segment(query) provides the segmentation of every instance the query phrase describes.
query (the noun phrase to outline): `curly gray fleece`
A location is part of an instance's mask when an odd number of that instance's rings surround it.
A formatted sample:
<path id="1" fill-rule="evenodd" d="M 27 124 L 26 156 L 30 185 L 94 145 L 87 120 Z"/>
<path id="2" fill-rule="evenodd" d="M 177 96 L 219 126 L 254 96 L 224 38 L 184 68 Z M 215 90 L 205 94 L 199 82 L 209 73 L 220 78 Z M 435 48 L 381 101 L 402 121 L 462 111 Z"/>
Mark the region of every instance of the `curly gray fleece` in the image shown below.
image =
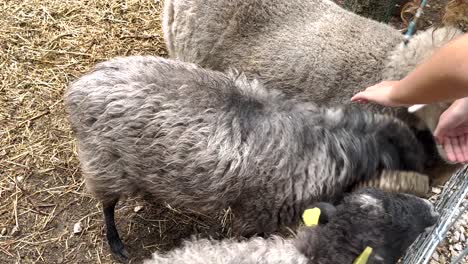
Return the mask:
<path id="1" fill-rule="evenodd" d="M 153 57 L 135 57 L 117 58 L 99 64 L 90 72 L 71 84 L 65 95 L 65 103 L 70 116 L 69 120 L 78 140 L 79 157 L 88 188 L 94 196 L 104 202 L 106 217 L 113 218 L 113 207 L 119 197 L 140 192 L 151 193 L 158 202 L 166 202 L 176 207 L 193 208 L 206 214 L 218 213 L 230 206 L 235 215 L 234 230 L 243 235 L 276 231 L 281 226 L 295 225 L 303 210 L 314 201 L 337 199 L 358 182 L 373 177 L 382 169 L 421 171 L 428 157 L 410 129 L 403 123 L 391 117 L 372 113 L 352 107 L 334 108 L 320 108 L 313 104 L 285 98 L 281 93 L 273 89 L 265 89 L 258 81 L 249 81 L 241 74 L 225 74 L 200 68 L 193 64 Z"/>
<path id="2" fill-rule="evenodd" d="M 297 237 L 289 239 L 285 239 L 275 236 L 266 239 L 257 237 L 241 241 L 230 239 L 219 241 L 204 239 L 185 241 L 181 248 L 165 253 L 154 253 L 151 259 L 144 261 L 144 264 L 235 264 L 301 264 L 318 263 L 323 264 L 352 263 L 366 246 L 372 247 L 373 251 L 367 264 L 384 263 L 393 264 L 402 256 L 412 242 L 427 228 L 435 224 L 438 217 L 429 201 L 409 195 L 387 193 L 374 189 L 365 189 L 347 196 L 341 204 L 337 206 L 335 213 L 329 217 L 328 223 L 312 228 L 301 228 Z M 328 213 L 322 209 L 322 214 Z"/>

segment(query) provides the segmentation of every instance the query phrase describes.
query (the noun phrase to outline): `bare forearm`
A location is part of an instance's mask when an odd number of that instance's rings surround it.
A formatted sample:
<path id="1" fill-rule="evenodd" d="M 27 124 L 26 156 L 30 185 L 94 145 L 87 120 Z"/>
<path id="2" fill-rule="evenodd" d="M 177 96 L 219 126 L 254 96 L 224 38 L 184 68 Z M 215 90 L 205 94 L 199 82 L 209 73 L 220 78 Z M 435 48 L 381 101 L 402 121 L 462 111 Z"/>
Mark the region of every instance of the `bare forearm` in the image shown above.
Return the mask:
<path id="1" fill-rule="evenodd" d="M 389 94 L 392 100 L 406 104 L 423 103 L 430 103 L 455 99 L 468 96 L 468 34 L 465 34 L 438 50 L 433 56 L 418 67 L 406 77 L 393 86 Z"/>

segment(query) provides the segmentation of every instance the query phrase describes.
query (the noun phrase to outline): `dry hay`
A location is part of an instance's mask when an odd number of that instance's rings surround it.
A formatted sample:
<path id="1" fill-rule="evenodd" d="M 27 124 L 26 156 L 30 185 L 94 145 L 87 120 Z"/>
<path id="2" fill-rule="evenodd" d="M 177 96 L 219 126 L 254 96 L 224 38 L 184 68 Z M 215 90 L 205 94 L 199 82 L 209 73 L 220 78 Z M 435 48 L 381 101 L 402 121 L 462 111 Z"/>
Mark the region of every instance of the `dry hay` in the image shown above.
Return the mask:
<path id="1" fill-rule="evenodd" d="M 78 168 L 75 145 L 64 111 L 62 97 L 66 85 L 100 61 L 116 56 L 143 54 L 166 56 L 162 35 L 160 16 L 162 1 L 144 0 L 115 1 L 105 0 L 86 1 L 74 0 L 40 0 L 12 1 L 0 1 L 0 217 L 0 263 L 113 263 L 104 237 L 102 217 L 99 204 L 86 194 Z M 124 239 L 131 252 L 142 255 L 151 251 L 171 247 L 179 237 L 185 237 L 195 228 L 203 230 L 207 226 L 193 215 L 166 208 L 155 208 L 146 204 L 142 212 L 132 212 L 136 203 L 142 204 L 141 200 L 131 200 L 117 210 L 117 221 Z M 73 235 L 73 227 L 79 221 L 84 229 L 79 235 Z"/>
<path id="2" fill-rule="evenodd" d="M 96 0 L 92 1 L 70 0 L 8 0 L 0 2 L 0 259 L 2 263 L 113 263 L 104 235 L 103 224 L 100 205 L 86 193 L 78 167 L 75 144 L 66 117 L 62 100 L 63 91 L 67 84 L 88 70 L 98 62 L 116 56 L 143 54 L 166 56 L 161 29 L 161 16 L 162 1 L 152 0 L 130 0 L 126 1 Z M 228 232 L 224 230 L 209 230 L 207 222 L 212 220 L 193 212 L 183 212 L 167 207 L 156 207 L 137 199 L 121 203 L 117 210 L 116 220 L 123 239 L 132 255 L 140 255 L 133 262 L 155 250 L 165 250 L 177 245 L 181 239 L 195 232 L 218 235 Z M 80 234 L 73 234 L 74 223 L 80 223 L 83 228 Z M 138 212 L 133 211 L 136 205 L 144 205 L 143 210 Z"/>
<path id="3" fill-rule="evenodd" d="M 453 26 L 458 28 L 464 32 L 468 32 L 468 0 L 442 0 L 437 1 L 428 1 L 426 9 L 430 8 L 433 3 L 431 2 L 436 2 L 434 4 L 438 10 L 441 16 L 435 21 L 427 21 L 421 23 L 427 26 L 427 22 L 431 24 L 434 22 L 436 27 L 445 26 Z M 400 16 L 402 20 L 406 27 L 408 27 L 410 21 L 415 15 L 418 9 L 422 2 L 422 0 L 411 0 L 403 6 Z M 445 4 L 443 8 L 436 6 L 442 3 Z M 426 11 L 423 12 L 422 18 L 424 19 Z M 420 23 L 416 23 L 419 25 Z"/>
<path id="4" fill-rule="evenodd" d="M 459 28 L 464 32 L 468 32 L 468 0 L 450 0 L 445 8 L 445 12 L 443 18 L 443 23 L 446 25 L 450 25 L 455 26 Z"/>

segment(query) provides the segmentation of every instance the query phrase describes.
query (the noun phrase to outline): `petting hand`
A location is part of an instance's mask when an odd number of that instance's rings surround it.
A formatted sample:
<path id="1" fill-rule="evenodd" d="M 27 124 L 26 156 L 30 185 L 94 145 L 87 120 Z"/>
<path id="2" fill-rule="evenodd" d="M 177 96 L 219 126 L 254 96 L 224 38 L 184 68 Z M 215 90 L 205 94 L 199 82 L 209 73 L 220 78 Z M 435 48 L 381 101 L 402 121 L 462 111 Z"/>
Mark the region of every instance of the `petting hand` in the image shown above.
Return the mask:
<path id="1" fill-rule="evenodd" d="M 457 100 L 440 116 L 438 124 L 434 134 L 439 144 L 443 146 L 449 160 L 453 162 L 461 162 L 465 163 L 468 162 L 468 97 Z"/>
<path id="2" fill-rule="evenodd" d="M 351 98 L 351 101 L 362 103 L 366 103 L 371 102 L 377 103 L 381 105 L 394 107 L 401 106 L 407 106 L 405 105 L 391 100 L 389 95 L 392 88 L 395 84 L 400 81 L 384 81 L 370 87 L 363 91 L 358 93 Z"/>

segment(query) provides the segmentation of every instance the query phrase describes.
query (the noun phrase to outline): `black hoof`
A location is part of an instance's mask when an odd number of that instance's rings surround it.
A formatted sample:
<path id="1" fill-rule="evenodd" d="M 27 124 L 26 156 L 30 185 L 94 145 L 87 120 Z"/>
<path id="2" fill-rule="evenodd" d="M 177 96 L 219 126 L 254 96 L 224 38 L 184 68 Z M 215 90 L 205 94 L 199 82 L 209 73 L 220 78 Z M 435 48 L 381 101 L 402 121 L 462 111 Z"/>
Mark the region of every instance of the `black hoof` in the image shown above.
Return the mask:
<path id="1" fill-rule="evenodd" d="M 110 244 L 110 247 L 113 254 L 116 258 L 122 262 L 127 262 L 129 258 L 129 254 L 122 243 L 120 242 L 121 243 L 116 243 Z"/>

